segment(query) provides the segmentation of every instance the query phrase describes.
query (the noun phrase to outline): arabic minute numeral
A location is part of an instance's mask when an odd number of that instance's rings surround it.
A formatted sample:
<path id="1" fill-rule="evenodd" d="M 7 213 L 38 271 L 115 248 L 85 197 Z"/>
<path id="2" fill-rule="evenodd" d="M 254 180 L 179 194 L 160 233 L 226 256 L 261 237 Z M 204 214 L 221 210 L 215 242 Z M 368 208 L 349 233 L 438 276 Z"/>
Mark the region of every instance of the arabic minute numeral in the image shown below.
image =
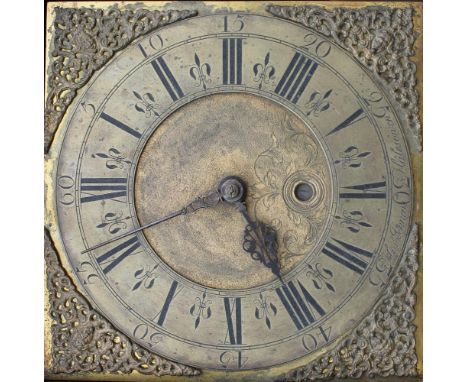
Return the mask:
<path id="1" fill-rule="evenodd" d="M 305 334 L 302 338 L 302 344 L 305 350 L 310 351 L 315 350 L 319 344 L 320 340 L 320 337 L 322 337 L 324 341 L 324 343 L 327 343 L 330 339 L 331 331 L 331 327 L 322 328 L 324 327 L 322 326 L 318 327 L 318 332 L 310 333 Z"/>
<path id="2" fill-rule="evenodd" d="M 312 34 L 306 34 L 304 37 L 305 44 L 300 47 L 302 47 L 313 53 L 320 58 L 324 58 L 328 56 L 331 51 L 331 44 L 327 41 L 319 39 L 316 35 Z"/>
<path id="3" fill-rule="evenodd" d="M 153 347 L 153 346 L 158 344 L 162 339 L 162 335 L 152 329 L 150 329 L 148 325 L 144 324 L 139 324 L 134 328 L 133 332 L 133 336 L 138 339 L 141 340 L 145 341 L 145 342 L 149 347 Z"/>
<path id="4" fill-rule="evenodd" d="M 69 176 L 65 175 L 59 177 L 57 183 L 59 187 L 58 198 L 60 203 L 67 206 L 72 205 L 75 201 L 74 191 L 73 188 L 75 184 L 74 179 Z"/>
<path id="5" fill-rule="evenodd" d="M 224 32 L 241 32 L 245 25 L 244 18 L 244 17 L 240 15 L 226 15 L 228 16 L 224 16 Z"/>
<path id="6" fill-rule="evenodd" d="M 248 358 L 244 356 L 242 356 L 242 352 L 240 351 L 234 351 L 228 350 L 230 351 L 225 351 L 221 353 L 219 360 L 223 367 L 227 369 L 230 368 L 230 369 L 234 368 L 241 369 L 245 366 L 248 360 Z"/>
<path id="7" fill-rule="evenodd" d="M 164 41 L 158 33 L 154 33 L 148 40 L 149 44 L 150 49 L 151 48 L 153 54 L 164 47 Z M 149 56 L 146 49 L 143 47 L 141 43 L 139 43 L 138 46 L 141 52 L 146 59 Z"/>

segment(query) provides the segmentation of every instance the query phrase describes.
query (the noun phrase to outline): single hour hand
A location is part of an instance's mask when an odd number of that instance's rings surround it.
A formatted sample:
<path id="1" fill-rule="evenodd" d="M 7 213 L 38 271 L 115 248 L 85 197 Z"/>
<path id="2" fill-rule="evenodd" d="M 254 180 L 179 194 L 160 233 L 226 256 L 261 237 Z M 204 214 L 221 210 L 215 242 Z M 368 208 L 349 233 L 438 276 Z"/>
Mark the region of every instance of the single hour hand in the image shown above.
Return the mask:
<path id="1" fill-rule="evenodd" d="M 219 193 L 223 201 L 233 205 L 243 216 L 247 224 L 244 231 L 244 236 L 243 249 L 251 255 L 252 259 L 259 261 L 268 268 L 283 282 L 280 272 L 280 267 L 278 255 L 277 233 L 272 227 L 262 222 L 254 221 L 249 215 L 244 201 L 246 192 L 246 187 L 239 177 L 229 177 L 222 180 L 219 187 Z"/>
<path id="2" fill-rule="evenodd" d="M 136 233 L 171 219 L 178 216 L 187 214 L 192 213 L 200 209 L 205 208 L 216 206 L 221 200 L 221 197 L 218 191 L 214 191 L 205 196 L 196 198 L 189 204 L 183 208 L 179 210 L 173 212 L 152 222 L 115 237 L 96 245 L 86 249 L 81 253 L 86 253 L 128 236 Z"/>

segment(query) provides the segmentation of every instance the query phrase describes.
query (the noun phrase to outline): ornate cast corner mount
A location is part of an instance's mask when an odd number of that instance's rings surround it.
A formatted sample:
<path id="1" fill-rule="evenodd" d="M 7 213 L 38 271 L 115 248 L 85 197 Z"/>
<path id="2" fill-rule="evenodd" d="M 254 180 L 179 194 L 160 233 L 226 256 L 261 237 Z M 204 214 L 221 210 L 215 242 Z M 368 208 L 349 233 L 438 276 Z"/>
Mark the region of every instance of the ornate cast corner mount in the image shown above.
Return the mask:
<path id="1" fill-rule="evenodd" d="M 421 151 L 421 125 L 419 116 L 418 95 L 416 88 L 416 64 L 409 58 L 415 55 L 413 47 L 417 36 L 413 26 L 413 7 L 402 8 L 371 6 L 363 8 L 342 8 L 326 9 L 319 6 L 279 6 L 269 4 L 265 9 L 273 15 L 302 24 L 327 37 L 331 37 L 336 43 L 350 52 L 367 68 L 373 72 L 383 81 L 392 97 L 400 107 L 410 131 L 410 135 L 417 149 Z"/>
<path id="2" fill-rule="evenodd" d="M 54 374 L 63 373 L 92 372 L 129 373 L 136 371 L 142 374 L 158 376 L 166 375 L 193 376 L 201 374 L 199 370 L 164 359 L 144 349 L 116 330 L 109 322 L 90 306 L 84 297 L 78 292 L 61 264 L 48 232 L 46 230 L 44 236 L 48 296 L 50 308 L 49 313 L 52 319 L 52 324 L 50 329 L 52 345 L 51 353 L 52 363 L 50 373 Z"/>
<path id="3" fill-rule="evenodd" d="M 115 53 L 129 45 L 134 39 L 158 28 L 196 15 L 197 11 L 189 10 L 176 10 L 154 11 L 143 9 L 119 9 L 116 5 L 107 9 L 79 8 L 66 8 L 58 7 L 54 8 L 55 16 L 53 27 L 50 54 L 50 63 L 47 70 L 48 82 L 48 91 L 45 107 L 45 134 L 44 145 L 47 152 L 56 130 L 63 117 L 65 111 L 76 95 L 78 89 L 87 83 L 93 73 L 105 65 Z"/>
<path id="4" fill-rule="evenodd" d="M 322 379 L 341 378 L 346 378 L 402 376 L 417 376 L 416 364 L 417 358 L 415 347 L 415 336 L 416 326 L 414 325 L 416 296 L 413 290 L 416 282 L 418 243 L 417 226 L 414 225 L 409 238 L 403 258 L 386 291 L 369 315 L 343 340 L 330 352 L 308 364 L 292 371 L 281 377 L 278 381 L 310 381 Z"/>

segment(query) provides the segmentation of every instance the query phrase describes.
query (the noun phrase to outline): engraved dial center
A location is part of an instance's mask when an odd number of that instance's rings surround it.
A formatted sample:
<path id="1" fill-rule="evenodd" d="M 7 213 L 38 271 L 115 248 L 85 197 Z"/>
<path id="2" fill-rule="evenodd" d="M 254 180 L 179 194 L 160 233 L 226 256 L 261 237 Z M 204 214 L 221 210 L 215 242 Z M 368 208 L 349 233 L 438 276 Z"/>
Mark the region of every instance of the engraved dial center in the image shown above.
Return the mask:
<path id="1" fill-rule="evenodd" d="M 325 229 L 331 202 L 331 180 L 324 153 L 316 138 L 302 121 L 282 106 L 258 96 L 231 93 L 211 95 L 194 101 L 178 110 L 163 122 L 146 144 L 138 163 L 135 188 L 135 205 L 141 225 L 158 216 L 179 208 L 189 202 L 194 196 L 206 193 L 219 185 L 219 191 L 228 203 L 245 200 L 249 215 L 273 228 L 278 234 L 278 252 L 282 275 L 289 271 L 311 252 Z M 240 289 L 258 286 L 276 280 L 270 270 L 251 258 L 243 249 L 245 223 L 240 214 L 230 205 L 221 205 L 214 208 L 199 211 L 145 231 L 146 238 L 157 254 L 176 272 L 202 285 L 225 289 Z M 233 176 L 220 184 L 220 179 Z"/>

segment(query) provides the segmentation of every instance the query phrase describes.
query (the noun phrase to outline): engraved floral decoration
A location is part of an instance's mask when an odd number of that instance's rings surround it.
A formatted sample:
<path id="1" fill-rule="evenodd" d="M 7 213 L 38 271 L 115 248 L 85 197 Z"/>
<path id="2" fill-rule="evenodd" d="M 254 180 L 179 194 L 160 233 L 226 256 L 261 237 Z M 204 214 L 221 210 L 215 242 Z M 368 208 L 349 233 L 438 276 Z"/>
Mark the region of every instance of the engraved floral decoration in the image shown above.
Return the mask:
<path id="1" fill-rule="evenodd" d="M 91 155 L 92 158 L 101 158 L 106 160 L 106 167 L 109 169 L 123 169 L 126 165 L 130 165 L 131 161 L 127 160 L 125 155 L 116 148 L 112 147 L 105 153 L 98 152 Z"/>
<path id="2" fill-rule="evenodd" d="M 197 296 L 195 303 L 191 306 L 189 311 L 192 316 L 195 317 L 194 325 L 195 329 L 197 329 L 202 319 L 209 319 L 212 315 L 212 310 L 210 306 L 212 302 L 211 300 L 207 300 L 206 292 L 204 292 L 201 298 Z"/>
<path id="3" fill-rule="evenodd" d="M 284 135 L 279 137 L 272 133 L 270 147 L 258 156 L 254 165 L 255 173 L 258 181 L 251 189 L 250 194 L 254 201 L 254 211 L 257 218 L 272 226 L 278 232 L 279 257 L 282 262 L 292 257 L 306 254 L 313 248 L 321 231 L 325 224 L 327 217 L 327 211 L 330 201 L 330 178 L 324 155 L 319 150 L 318 144 L 311 135 L 296 131 L 290 118 L 286 117 L 281 121 Z M 310 201 L 302 202 L 293 195 L 296 184 L 308 183 L 313 191 Z"/>
<path id="4" fill-rule="evenodd" d="M 207 84 L 211 83 L 210 74 L 211 76 L 211 66 L 207 63 L 201 63 L 199 56 L 195 52 L 194 59 L 195 65 L 191 66 L 189 72 L 190 75 L 196 82 L 195 86 L 200 87 L 198 86 L 202 86 L 205 91 L 207 88 Z"/>
<path id="5" fill-rule="evenodd" d="M 265 324 L 270 331 L 272 327 L 271 321 L 271 317 L 277 315 L 277 307 L 271 302 L 269 297 L 260 292 L 259 297 L 256 301 L 255 306 L 256 304 L 255 311 L 255 318 L 258 320 L 264 320 Z"/>

